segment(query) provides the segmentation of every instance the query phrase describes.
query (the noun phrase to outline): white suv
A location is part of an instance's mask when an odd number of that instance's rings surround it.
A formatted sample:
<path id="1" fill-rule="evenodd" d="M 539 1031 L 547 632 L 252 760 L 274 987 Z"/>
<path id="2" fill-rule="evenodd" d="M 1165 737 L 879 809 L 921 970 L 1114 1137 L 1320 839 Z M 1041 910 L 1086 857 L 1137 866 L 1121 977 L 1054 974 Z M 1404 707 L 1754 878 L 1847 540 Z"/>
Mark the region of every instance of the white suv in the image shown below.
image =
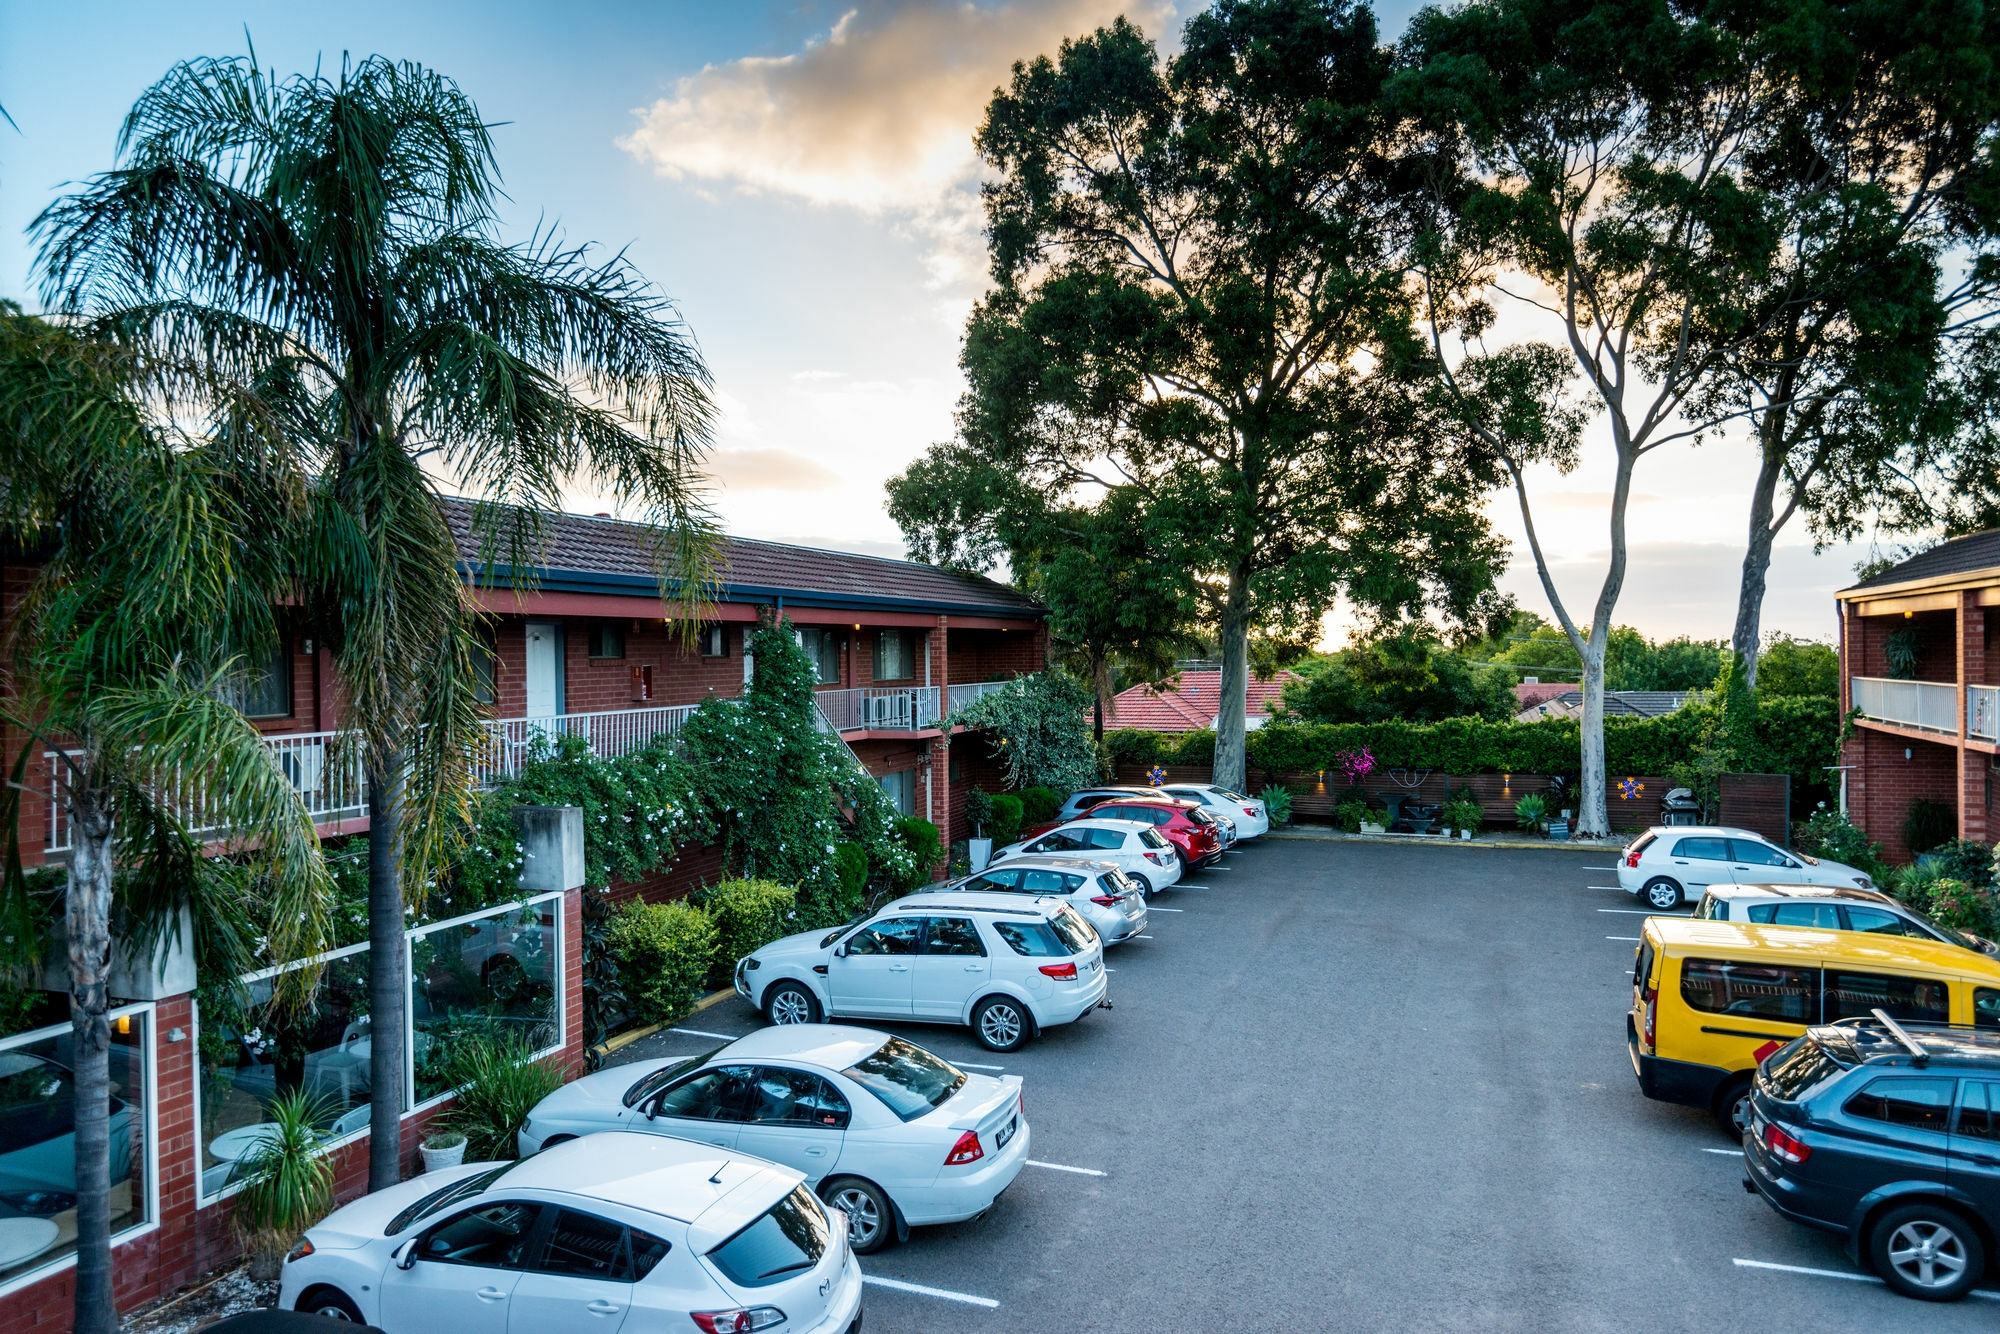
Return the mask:
<path id="1" fill-rule="evenodd" d="M 1937 941 L 1972 949 L 1990 956 L 2000 954 L 2000 945 L 1974 934 L 1943 926 L 1885 893 L 1856 887 L 1767 884 L 1710 887 L 1694 913 L 1695 918 L 1865 932 Z"/>
<path id="2" fill-rule="evenodd" d="M 826 933 L 807 933 L 776 940 L 737 962 L 734 988 L 776 1024 L 814 1023 L 835 1015 L 921 1020 L 970 1025 L 976 1039 L 993 1051 L 1013 1051 L 1039 1030 L 1077 1020 L 1104 1001 L 1106 990 L 1102 943 L 1096 931 L 1062 899 L 1003 894 L 935 892 L 906 896 L 858 923 Z"/>
<path id="3" fill-rule="evenodd" d="M 1106 946 L 1127 941 L 1143 931 L 1146 924 L 1145 890 L 1112 862 L 1060 856 L 1034 856 L 1015 858 L 939 887 L 940 892 L 996 893 L 1062 897 L 1092 926 Z"/>
<path id="4" fill-rule="evenodd" d="M 1664 826 L 1649 829 L 1625 848 L 1616 869 L 1621 889 L 1643 897 L 1649 907 L 1664 911 L 1699 898 L 1711 885 L 1750 884 L 1808 884 L 1873 889 L 1871 877 L 1853 867 L 1780 849 L 1752 831 L 1732 827 Z"/>
<path id="5" fill-rule="evenodd" d="M 1025 856 L 1079 858 L 1114 863 L 1147 894 L 1176 883 L 1181 876 L 1180 861 L 1171 842 L 1149 824 L 1129 820 L 1087 819 L 1073 821 L 1038 837 L 1009 845 L 995 852 L 990 865 Z"/>

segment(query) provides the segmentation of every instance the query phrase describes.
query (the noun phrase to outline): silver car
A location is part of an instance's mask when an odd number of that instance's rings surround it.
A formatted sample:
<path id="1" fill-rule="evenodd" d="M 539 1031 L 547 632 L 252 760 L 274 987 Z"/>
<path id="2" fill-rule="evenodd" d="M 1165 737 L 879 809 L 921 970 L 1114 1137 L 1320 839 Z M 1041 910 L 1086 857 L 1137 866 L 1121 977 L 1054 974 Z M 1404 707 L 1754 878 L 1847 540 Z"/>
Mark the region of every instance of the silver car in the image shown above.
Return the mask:
<path id="1" fill-rule="evenodd" d="M 2000 955 L 2000 945 L 1971 933 L 1943 926 L 1888 895 L 1875 890 L 1836 886 L 1770 884 L 1713 886 L 1705 892 L 1693 916 L 1703 919 L 1856 931 L 1937 941 L 1972 949 L 1989 956 Z"/>
<path id="2" fill-rule="evenodd" d="M 982 872 L 938 887 L 945 891 L 977 891 L 1061 897 L 1096 929 L 1106 946 L 1129 940 L 1144 930 L 1147 921 L 1144 889 L 1113 862 L 1064 856 L 1027 856 L 1013 857 Z"/>

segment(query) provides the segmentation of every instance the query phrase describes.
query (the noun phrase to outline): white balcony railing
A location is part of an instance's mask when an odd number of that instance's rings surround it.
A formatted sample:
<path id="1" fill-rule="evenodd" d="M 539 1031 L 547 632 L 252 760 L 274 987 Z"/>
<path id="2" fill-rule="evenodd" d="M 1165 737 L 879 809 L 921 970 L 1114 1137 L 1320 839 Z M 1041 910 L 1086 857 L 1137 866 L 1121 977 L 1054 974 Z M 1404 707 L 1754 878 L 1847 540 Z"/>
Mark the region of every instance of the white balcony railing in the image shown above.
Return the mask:
<path id="1" fill-rule="evenodd" d="M 1971 685 L 1966 687 L 1966 704 L 1967 732 L 1970 737 L 2000 743 L 2000 686 Z"/>
<path id="2" fill-rule="evenodd" d="M 951 685 L 947 687 L 947 712 L 954 713 L 986 695 L 1014 688 L 1018 682 L 1011 680 Z"/>
<path id="3" fill-rule="evenodd" d="M 543 717 L 497 720 L 487 724 L 489 747 L 474 766 L 478 784 L 484 787 L 518 776 L 524 764 L 536 751 L 538 741 L 548 748 L 564 737 L 577 737 L 586 741 L 592 754 L 609 759 L 634 752 L 661 737 L 676 738 L 696 705 L 567 714 Z"/>
<path id="4" fill-rule="evenodd" d="M 1852 677 L 1853 704 L 1869 719 L 1954 736 L 1958 730 L 1959 688 L 1954 684 L 1864 677 Z"/>
<path id="5" fill-rule="evenodd" d="M 939 716 L 938 691 L 933 687 L 870 687 L 816 692 L 816 702 L 837 732 L 866 730 L 887 731 L 916 731 L 934 726 Z"/>

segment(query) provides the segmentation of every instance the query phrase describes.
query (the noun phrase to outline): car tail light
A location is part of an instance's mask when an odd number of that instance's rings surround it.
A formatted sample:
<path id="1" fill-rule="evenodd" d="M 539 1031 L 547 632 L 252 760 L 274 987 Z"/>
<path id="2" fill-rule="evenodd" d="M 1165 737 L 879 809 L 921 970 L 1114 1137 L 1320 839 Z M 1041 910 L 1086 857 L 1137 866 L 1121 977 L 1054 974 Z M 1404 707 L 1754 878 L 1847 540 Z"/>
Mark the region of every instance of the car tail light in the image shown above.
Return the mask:
<path id="1" fill-rule="evenodd" d="M 697 1326 L 708 1334 L 741 1334 L 771 1328 L 783 1323 L 787 1317 L 779 1308 L 768 1306 L 690 1313 Z"/>
<path id="2" fill-rule="evenodd" d="M 1656 1035 L 1657 989 L 1648 985 L 1643 994 L 1643 1000 L 1645 1007 L 1645 1015 L 1643 1036 L 1646 1046 L 1650 1049 L 1656 1049 Z"/>
<path id="3" fill-rule="evenodd" d="M 1625 864 L 1628 869 L 1634 869 L 1638 866 L 1641 853 L 1635 849 L 1627 854 L 1625 860 Z"/>
<path id="4" fill-rule="evenodd" d="M 1039 971 L 1052 978 L 1067 980 L 1075 979 L 1077 975 L 1077 969 L 1074 961 L 1064 963 L 1040 966 Z"/>
<path id="5" fill-rule="evenodd" d="M 1104 907 L 1112 907 L 1119 904 L 1123 896 L 1112 894 L 1092 896 L 1091 902 Z"/>
<path id="6" fill-rule="evenodd" d="M 983 1158 L 984 1153 L 976 1132 L 968 1130 L 964 1132 L 947 1155 L 945 1165 L 961 1165 L 973 1162 Z"/>
<path id="7" fill-rule="evenodd" d="M 1168 855 L 1160 852 L 1148 851 L 1145 855 L 1148 860 L 1154 864 L 1163 866 L 1168 863 Z"/>
<path id="8" fill-rule="evenodd" d="M 1811 1148 L 1773 1123 L 1766 1125 L 1764 1139 L 1767 1148 L 1777 1157 L 1790 1164 L 1801 1164 L 1811 1156 Z"/>

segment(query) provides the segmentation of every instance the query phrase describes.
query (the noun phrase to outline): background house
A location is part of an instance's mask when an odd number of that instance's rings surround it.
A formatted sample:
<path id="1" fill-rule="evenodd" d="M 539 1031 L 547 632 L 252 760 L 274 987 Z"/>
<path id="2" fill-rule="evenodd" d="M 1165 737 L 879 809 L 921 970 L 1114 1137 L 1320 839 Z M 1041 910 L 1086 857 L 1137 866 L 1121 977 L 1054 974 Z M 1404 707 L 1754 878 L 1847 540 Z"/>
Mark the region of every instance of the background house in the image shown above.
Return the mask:
<path id="1" fill-rule="evenodd" d="M 1220 670 L 1183 670 L 1161 687 L 1143 685 L 1129 688 L 1115 695 L 1115 726 L 1163 732 L 1185 732 L 1214 728 L 1220 705 Z M 1255 730 L 1265 725 L 1286 684 L 1301 679 L 1296 673 L 1281 670 L 1266 680 L 1252 675 L 1247 685 L 1246 729 Z"/>

